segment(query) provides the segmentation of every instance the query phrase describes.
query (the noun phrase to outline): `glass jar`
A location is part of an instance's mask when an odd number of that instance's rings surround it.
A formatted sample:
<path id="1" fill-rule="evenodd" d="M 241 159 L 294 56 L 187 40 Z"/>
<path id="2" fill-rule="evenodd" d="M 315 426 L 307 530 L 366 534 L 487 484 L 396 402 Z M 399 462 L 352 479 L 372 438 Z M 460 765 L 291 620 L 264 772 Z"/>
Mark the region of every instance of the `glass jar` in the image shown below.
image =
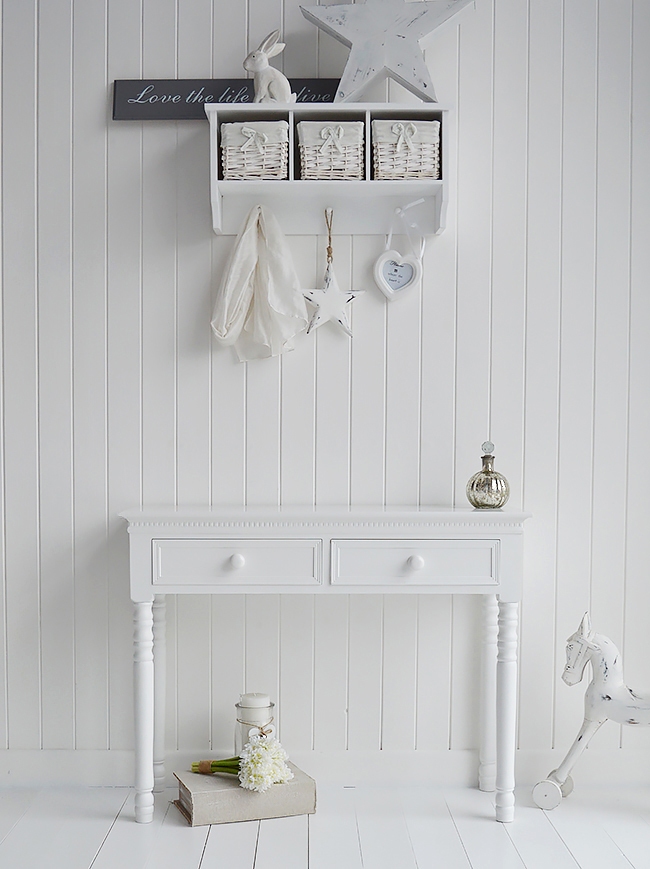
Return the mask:
<path id="1" fill-rule="evenodd" d="M 275 736 L 274 714 L 273 716 L 274 703 L 270 700 L 269 695 L 261 693 L 246 693 L 241 695 L 239 701 L 235 706 L 237 711 L 235 731 L 235 755 L 240 755 L 243 748 L 249 741 L 252 735 L 261 733 L 266 736 Z"/>
<path id="2" fill-rule="evenodd" d="M 482 457 L 482 469 L 471 477 L 467 484 L 466 491 L 467 497 L 472 506 L 478 509 L 496 509 L 504 506 L 509 497 L 510 489 L 508 482 L 505 477 L 494 469 L 494 456 L 492 452 L 495 446 L 489 442 L 485 442 L 482 446 L 484 453 Z"/>

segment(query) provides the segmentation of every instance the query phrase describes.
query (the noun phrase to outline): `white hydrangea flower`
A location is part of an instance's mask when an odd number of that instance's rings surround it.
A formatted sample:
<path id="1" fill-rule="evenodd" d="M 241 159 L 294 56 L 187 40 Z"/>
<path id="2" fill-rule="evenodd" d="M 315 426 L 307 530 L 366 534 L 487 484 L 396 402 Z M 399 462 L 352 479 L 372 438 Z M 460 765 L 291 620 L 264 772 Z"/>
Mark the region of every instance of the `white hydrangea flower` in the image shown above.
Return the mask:
<path id="1" fill-rule="evenodd" d="M 265 791 L 273 784 L 286 782 L 293 778 L 293 774 L 286 763 L 287 755 L 278 740 L 273 737 L 265 737 L 260 734 L 251 737 L 250 742 L 245 745 L 241 753 L 239 776 L 241 787 L 261 793 Z"/>

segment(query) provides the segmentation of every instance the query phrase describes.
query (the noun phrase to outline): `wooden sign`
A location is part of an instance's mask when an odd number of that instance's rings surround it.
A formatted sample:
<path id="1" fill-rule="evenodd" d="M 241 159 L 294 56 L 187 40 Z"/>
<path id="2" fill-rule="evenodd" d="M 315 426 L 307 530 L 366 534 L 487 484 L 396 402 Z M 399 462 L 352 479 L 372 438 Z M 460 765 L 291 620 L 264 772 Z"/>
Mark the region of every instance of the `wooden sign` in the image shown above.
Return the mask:
<path id="1" fill-rule="evenodd" d="M 179 120 L 206 119 L 204 108 L 205 103 L 252 103 L 254 96 L 253 79 L 163 80 L 115 80 L 114 85 L 113 120 Z M 332 103 L 339 83 L 339 79 L 291 79 L 292 91 L 296 94 L 298 103 Z"/>

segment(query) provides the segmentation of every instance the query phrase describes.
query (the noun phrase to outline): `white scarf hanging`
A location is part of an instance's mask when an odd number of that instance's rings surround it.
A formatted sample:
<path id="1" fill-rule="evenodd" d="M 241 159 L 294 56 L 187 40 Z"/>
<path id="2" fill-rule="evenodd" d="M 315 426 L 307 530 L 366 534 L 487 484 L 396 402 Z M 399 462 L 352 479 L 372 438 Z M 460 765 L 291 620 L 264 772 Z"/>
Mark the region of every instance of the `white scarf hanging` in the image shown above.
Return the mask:
<path id="1" fill-rule="evenodd" d="M 286 240 L 274 215 L 265 207 L 258 205 L 252 208 L 237 238 L 234 249 L 220 285 L 211 323 L 216 339 L 224 345 L 235 345 L 240 360 L 244 361 L 278 355 L 293 348 L 293 338 L 307 327 L 308 319 L 305 302 Z"/>

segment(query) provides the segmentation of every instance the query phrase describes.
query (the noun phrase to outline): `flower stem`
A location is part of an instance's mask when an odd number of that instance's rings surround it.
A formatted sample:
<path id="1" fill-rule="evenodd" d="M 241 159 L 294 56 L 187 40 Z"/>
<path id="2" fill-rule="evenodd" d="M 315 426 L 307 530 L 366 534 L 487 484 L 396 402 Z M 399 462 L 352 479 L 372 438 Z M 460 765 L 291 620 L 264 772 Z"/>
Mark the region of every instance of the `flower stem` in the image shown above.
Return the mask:
<path id="1" fill-rule="evenodd" d="M 240 770 L 240 756 L 220 760 L 210 761 L 210 772 L 223 772 L 237 775 Z M 200 767 L 204 762 L 193 762 L 191 766 L 192 771 L 194 772 L 205 771 L 200 769 Z"/>

